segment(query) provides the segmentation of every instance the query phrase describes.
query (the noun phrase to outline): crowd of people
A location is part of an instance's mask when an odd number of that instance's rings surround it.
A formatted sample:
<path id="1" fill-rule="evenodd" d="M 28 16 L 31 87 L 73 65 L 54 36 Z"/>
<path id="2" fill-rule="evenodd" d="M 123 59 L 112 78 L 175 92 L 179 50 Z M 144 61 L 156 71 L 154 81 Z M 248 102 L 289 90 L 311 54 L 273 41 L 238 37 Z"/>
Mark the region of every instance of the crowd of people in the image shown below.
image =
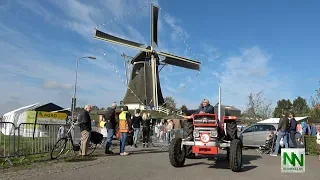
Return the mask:
<path id="1" fill-rule="evenodd" d="M 290 112 L 288 117 L 286 110 L 284 111 L 281 118 L 280 118 L 277 130 L 277 134 L 275 150 L 274 152 L 269 155 L 273 156 L 277 156 L 279 155 L 280 145 L 281 139 L 283 142 L 283 144 L 285 148 L 298 148 L 297 142 L 296 139 L 296 134 L 299 133 L 302 135 L 320 136 L 320 132 L 317 132 L 316 127 L 308 124 L 306 122 L 302 122 L 301 125 L 298 125 L 297 120 L 296 122 L 295 116 L 293 112 Z M 302 126 L 301 127 L 301 131 L 298 130 L 298 126 Z"/>
<path id="2" fill-rule="evenodd" d="M 127 106 L 122 107 L 120 115 L 116 115 L 116 110 L 117 106 L 114 102 L 111 107 L 107 109 L 100 123 L 101 133 L 104 138 L 103 142 L 105 145 L 105 154 L 115 154 L 110 149 L 114 134 L 120 139 L 120 155 L 125 156 L 129 154 L 125 150 L 126 143 L 136 148 L 137 148 L 137 142 L 140 134 L 142 134 L 142 143 L 143 147 L 148 147 L 150 137 L 152 122 L 150 115 L 151 114 L 143 112 L 141 116 L 141 110 L 136 109 L 133 117 L 130 113 Z M 284 111 L 278 125 L 277 132 L 275 151 L 269 155 L 277 157 L 280 149 L 280 141 L 283 140 L 284 148 L 297 148 L 298 146 L 296 142 L 296 135 L 298 131 L 298 125 L 293 112 L 289 112 L 289 117 L 285 111 Z M 92 122 L 89 115 L 92 108 L 89 104 L 84 108 L 85 110 L 80 115 L 79 120 L 81 135 L 81 148 L 84 151 L 80 151 L 80 155 L 85 156 L 87 152 L 90 135 L 92 128 Z M 181 126 L 179 121 L 169 120 L 166 123 L 163 119 L 161 122 L 155 124 L 155 128 L 154 131 L 156 139 L 160 142 L 167 141 L 169 144 L 177 129 L 181 132 Z M 320 133 L 311 126 L 303 122 L 301 124 L 301 135 L 314 135 L 318 137 L 317 141 L 320 145 Z M 204 100 L 204 105 L 208 100 Z M 118 130 L 118 134 L 116 134 L 116 130 Z"/>

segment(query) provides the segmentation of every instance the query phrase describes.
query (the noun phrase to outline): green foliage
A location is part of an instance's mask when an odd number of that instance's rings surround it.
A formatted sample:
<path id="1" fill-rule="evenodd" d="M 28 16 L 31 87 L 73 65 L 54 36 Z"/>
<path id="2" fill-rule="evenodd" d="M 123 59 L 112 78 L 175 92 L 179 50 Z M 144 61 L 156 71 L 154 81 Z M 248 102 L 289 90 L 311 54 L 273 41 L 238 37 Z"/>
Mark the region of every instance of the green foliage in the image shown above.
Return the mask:
<path id="1" fill-rule="evenodd" d="M 185 113 L 189 110 L 188 109 L 186 105 L 182 105 L 180 109 L 183 113 Z"/>
<path id="2" fill-rule="evenodd" d="M 303 98 L 299 96 L 295 99 L 294 100 L 292 106 L 292 110 L 295 114 L 297 116 L 302 116 L 309 115 L 310 110 L 307 104 L 307 101 Z"/>
<path id="3" fill-rule="evenodd" d="M 288 99 L 289 100 L 281 99 L 283 100 L 279 100 L 277 103 L 277 107 L 276 105 L 274 112 L 273 113 L 273 117 L 279 118 L 279 116 L 280 118 L 283 111 L 287 111 L 288 112 L 292 110 L 293 106 L 290 100 Z"/>
<path id="4" fill-rule="evenodd" d="M 320 89 L 319 87 L 316 91 L 315 89 L 315 94 L 312 98 L 311 96 L 311 103 L 312 107 L 310 113 L 311 116 L 316 119 L 320 119 Z"/>
<path id="5" fill-rule="evenodd" d="M 316 142 L 316 136 L 309 136 L 305 135 L 304 137 L 305 145 L 306 153 L 310 154 L 311 155 L 315 155 L 320 154 L 319 152 L 318 145 Z"/>
<path id="6" fill-rule="evenodd" d="M 176 105 L 176 103 L 173 97 L 167 96 L 169 97 L 165 97 L 164 100 L 166 102 L 165 107 L 170 110 L 172 111 L 176 111 L 177 110 Z"/>
<path id="7" fill-rule="evenodd" d="M 320 119 L 320 108 L 312 108 L 310 112 L 310 116 L 315 119 Z"/>

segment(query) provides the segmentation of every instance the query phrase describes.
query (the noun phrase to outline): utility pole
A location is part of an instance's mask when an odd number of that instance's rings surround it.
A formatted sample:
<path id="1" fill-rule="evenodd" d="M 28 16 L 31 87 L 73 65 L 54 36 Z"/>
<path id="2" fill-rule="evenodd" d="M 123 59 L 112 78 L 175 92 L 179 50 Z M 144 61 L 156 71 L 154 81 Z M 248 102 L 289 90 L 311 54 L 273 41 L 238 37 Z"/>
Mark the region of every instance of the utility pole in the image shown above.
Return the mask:
<path id="1" fill-rule="evenodd" d="M 129 59 L 133 59 L 133 57 L 129 56 L 128 56 L 124 53 L 120 55 L 124 58 L 124 67 L 125 71 L 126 81 L 127 87 L 129 84 L 128 85 L 129 81 L 129 77 L 128 75 L 130 68 L 130 61 L 126 59 L 128 58 Z"/>

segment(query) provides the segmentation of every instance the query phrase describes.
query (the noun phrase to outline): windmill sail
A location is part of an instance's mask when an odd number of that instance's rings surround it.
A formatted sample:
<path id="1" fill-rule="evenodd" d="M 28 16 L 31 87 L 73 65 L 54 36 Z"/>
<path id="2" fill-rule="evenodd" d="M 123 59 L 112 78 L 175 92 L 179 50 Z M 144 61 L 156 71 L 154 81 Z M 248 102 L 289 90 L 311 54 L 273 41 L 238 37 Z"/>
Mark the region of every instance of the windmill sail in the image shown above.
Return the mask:
<path id="1" fill-rule="evenodd" d="M 152 6 L 152 10 L 151 23 L 151 43 L 152 47 L 154 43 L 156 45 L 158 46 L 158 20 L 159 12 L 159 8 L 155 6 Z"/>
<path id="2" fill-rule="evenodd" d="M 117 44 L 125 46 L 132 48 L 138 49 L 144 51 L 151 51 L 144 48 L 142 47 L 144 46 L 143 44 L 128 40 L 117 37 L 106 33 L 96 29 L 94 38 L 109 42 L 116 44 Z"/>
<path id="3" fill-rule="evenodd" d="M 168 53 L 162 52 L 158 52 L 158 54 L 164 56 L 165 58 L 165 60 L 161 61 L 167 64 L 168 64 L 185 68 L 195 70 L 200 70 L 200 62 L 193 60 L 178 56 Z"/>

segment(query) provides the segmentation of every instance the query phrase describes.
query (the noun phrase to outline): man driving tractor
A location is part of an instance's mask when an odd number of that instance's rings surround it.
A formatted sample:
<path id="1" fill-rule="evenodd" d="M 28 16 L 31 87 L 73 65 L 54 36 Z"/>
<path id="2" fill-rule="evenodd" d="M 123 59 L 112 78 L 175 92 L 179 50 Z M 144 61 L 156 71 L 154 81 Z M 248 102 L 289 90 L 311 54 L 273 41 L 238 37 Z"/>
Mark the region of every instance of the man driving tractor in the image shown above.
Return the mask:
<path id="1" fill-rule="evenodd" d="M 203 100 L 198 110 L 194 112 L 189 111 L 185 111 L 183 131 L 183 137 L 176 137 L 171 141 L 169 149 L 169 159 L 172 166 L 177 167 L 182 167 L 184 164 L 186 159 L 194 158 L 196 154 L 209 155 L 217 155 L 220 149 L 226 149 L 226 156 L 230 166 L 230 169 L 234 172 L 240 172 L 242 165 L 242 143 L 237 136 L 237 127 L 236 122 L 241 113 L 241 111 L 231 106 L 222 106 L 221 103 L 220 87 L 219 89 L 219 102 L 214 108 L 209 102 L 207 98 Z"/>
<path id="2" fill-rule="evenodd" d="M 183 118 L 187 120 L 184 123 L 184 131 L 183 136 L 185 140 L 189 140 L 192 141 L 193 139 L 193 130 L 194 132 L 193 120 L 194 114 L 206 114 L 204 113 L 213 114 L 217 114 L 215 111 L 215 107 L 213 107 L 210 103 L 208 99 L 204 99 L 196 112 L 190 115 L 190 113 L 186 112 L 185 111 L 186 116 Z M 224 140 L 229 140 L 236 139 L 237 137 L 237 127 L 235 121 L 231 121 L 231 123 L 227 123 L 226 125 L 226 129 L 227 133 L 225 133 L 224 126 L 224 122 L 223 118 L 221 121 L 219 118 L 218 123 L 219 129 L 218 133 L 219 139 Z M 191 158 L 195 156 L 191 151 L 191 147 L 188 147 L 187 154 L 187 158 Z M 222 116 L 227 115 L 229 114 L 227 113 L 223 110 Z"/>

